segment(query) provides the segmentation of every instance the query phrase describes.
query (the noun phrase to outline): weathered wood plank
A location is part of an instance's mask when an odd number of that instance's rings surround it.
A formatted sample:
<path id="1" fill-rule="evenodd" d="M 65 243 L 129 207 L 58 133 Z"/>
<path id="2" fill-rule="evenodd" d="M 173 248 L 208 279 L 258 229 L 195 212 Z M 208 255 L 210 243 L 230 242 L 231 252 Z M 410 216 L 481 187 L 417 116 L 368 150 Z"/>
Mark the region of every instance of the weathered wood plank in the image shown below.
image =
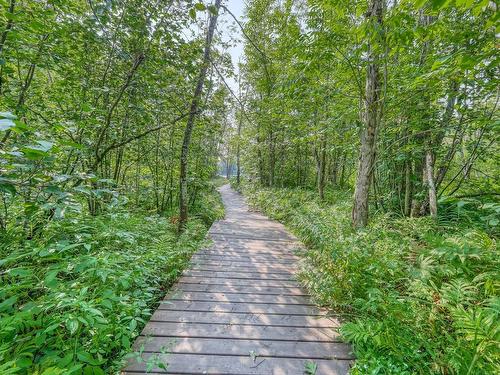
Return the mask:
<path id="1" fill-rule="evenodd" d="M 254 262 L 253 260 L 243 261 L 223 261 L 205 260 L 197 258 L 192 258 L 191 261 L 192 267 L 217 267 L 217 271 L 222 269 L 227 270 L 228 267 L 236 270 L 241 269 L 250 270 L 259 270 L 263 269 L 275 271 L 287 271 L 296 270 L 296 265 L 289 263 L 284 264 L 276 263 L 270 261 L 266 262 Z"/>
<path id="2" fill-rule="evenodd" d="M 242 279 L 220 278 L 201 277 L 189 276 L 183 276 L 179 279 L 179 283 L 191 283 L 216 285 L 237 286 L 244 286 L 267 287 L 271 286 L 276 287 L 289 287 L 294 288 L 299 286 L 298 282 L 294 280 L 290 281 L 266 280 Z"/>
<path id="3" fill-rule="evenodd" d="M 168 353 L 187 354 L 230 355 L 248 356 L 251 351 L 259 356 L 270 357 L 287 357 L 313 359 L 353 359 L 350 346 L 346 344 L 342 343 L 308 342 L 302 341 L 268 341 L 241 339 L 236 341 L 232 339 L 182 338 L 158 337 L 152 337 L 140 336 L 134 346 L 136 350 L 142 350 L 145 352 L 161 352 L 162 349 L 167 348 Z"/>
<path id="4" fill-rule="evenodd" d="M 297 255 L 301 250 L 297 250 L 293 247 L 269 247 L 267 248 L 254 246 L 242 247 L 239 243 L 237 246 L 227 247 L 220 247 L 216 241 L 213 246 L 201 252 L 202 253 L 216 253 L 230 256 L 232 254 L 250 256 L 264 256 L 293 257 L 298 260 Z"/>
<path id="5" fill-rule="evenodd" d="M 207 324 L 211 323 L 218 324 L 246 324 L 276 326 L 299 327 L 338 328 L 339 324 L 335 319 L 322 316 L 309 316 L 307 315 L 299 316 L 284 314 L 261 314 L 243 313 L 221 312 L 200 312 L 178 311 L 158 310 L 151 316 L 151 321 L 158 322 L 200 323 Z"/>
<path id="6" fill-rule="evenodd" d="M 292 275 L 276 274 L 267 273 L 251 272 L 247 273 L 239 272 L 211 271 L 193 270 L 191 269 L 184 272 L 185 277 L 186 276 L 211 277 L 216 278 L 226 278 L 245 279 L 268 280 L 277 280 L 286 281 L 295 280 Z"/>
<path id="7" fill-rule="evenodd" d="M 143 328 L 142 336 L 191 337 L 219 338 L 236 339 L 284 340 L 288 341 L 292 338 L 296 341 L 339 342 L 339 335 L 336 331 L 329 329 L 313 327 L 292 327 L 245 325 L 212 324 L 190 323 L 150 322 Z"/>
<path id="8" fill-rule="evenodd" d="M 206 284 L 178 283 L 175 289 L 187 292 L 204 292 L 227 293 L 261 294 L 278 295 L 289 296 L 287 295 L 305 296 L 309 295 L 301 288 L 296 287 L 270 286 L 240 285 L 227 286 L 229 285 Z"/>
<path id="9" fill-rule="evenodd" d="M 245 220 L 231 222 L 226 220 L 222 220 L 213 224 L 209 232 L 229 234 L 234 233 L 240 234 L 241 233 L 248 233 L 254 236 L 265 237 L 265 238 L 279 236 L 285 238 L 292 238 L 296 240 L 296 238 L 288 233 L 284 227 L 274 222 L 268 222 L 264 221 L 256 222 Z"/>
<path id="10" fill-rule="evenodd" d="M 285 304 L 290 305 L 298 304 L 301 305 L 313 305 L 308 297 L 300 296 L 282 296 L 278 295 L 256 294 L 225 293 L 209 292 L 184 292 L 179 290 L 175 290 L 168 294 L 166 299 L 171 300 L 197 301 L 216 302 L 247 303 Z"/>
<path id="11" fill-rule="evenodd" d="M 213 242 L 212 246 L 216 248 L 229 249 L 246 249 L 250 250 L 255 249 L 265 250 L 265 249 L 269 250 L 276 249 L 281 250 L 300 249 L 301 247 L 298 242 L 288 241 L 271 241 L 267 239 L 259 238 L 239 238 L 235 236 L 226 236 L 229 238 L 220 238 L 224 235 L 213 235 Z"/>
<path id="12" fill-rule="evenodd" d="M 261 273 L 274 274 L 280 274 L 293 275 L 296 270 L 291 267 L 287 267 L 283 268 L 265 265 L 266 264 L 258 265 L 253 265 L 249 264 L 248 266 L 226 266 L 222 268 L 221 266 L 207 265 L 202 263 L 200 264 L 193 264 L 191 268 L 193 270 L 216 271 L 223 269 L 227 272 Z"/>
<path id="13" fill-rule="evenodd" d="M 183 301 L 176 300 L 170 301 L 166 300 L 159 304 L 159 310 L 195 311 L 233 312 L 238 313 L 248 313 L 261 314 L 259 313 L 274 314 L 303 315 L 326 315 L 326 313 L 314 306 L 306 305 L 285 305 L 261 303 L 240 303 L 218 302 Z"/>
<path id="14" fill-rule="evenodd" d="M 223 240 L 229 243 L 239 243 L 245 241 L 261 241 L 283 243 L 291 244 L 293 243 L 297 243 L 297 241 L 291 237 L 285 238 L 281 238 L 280 236 L 270 237 L 259 237 L 258 235 L 252 236 L 251 234 L 241 233 L 234 233 L 210 232 L 210 237 L 215 239 L 219 241 Z"/>
<path id="15" fill-rule="evenodd" d="M 226 356 L 204 355 L 182 354 L 159 354 L 156 359 L 156 363 L 162 363 L 168 370 L 161 369 L 157 366 L 153 368 L 154 373 L 162 374 L 167 373 L 190 374 L 215 374 L 219 375 L 223 374 L 240 375 L 266 374 L 279 375 L 296 375 L 303 374 L 306 364 L 306 359 L 279 358 L 267 357 L 253 359 L 250 355 L 242 356 Z M 314 361 L 317 366 L 316 375 L 334 375 L 347 374 L 350 366 L 350 361 L 340 360 L 318 360 Z M 140 363 L 132 359 L 126 373 L 130 373 L 139 372 L 144 373 L 147 365 L 144 361 Z M 152 354 L 144 354 L 144 359 L 147 361 Z"/>
<path id="16" fill-rule="evenodd" d="M 268 263 L 288 265 L 295 265 L 297 261 L 296 257 L 292 258 L 287 258 L 279 256 L 271 257 L 273 256 L 249 256 L 243 255 L 233 256 L 225 254 L 214 254 L 210 255 L 199 252 L 190 259 L 193 261 L 199 261 L 226 262 L 237 262 Z"/>

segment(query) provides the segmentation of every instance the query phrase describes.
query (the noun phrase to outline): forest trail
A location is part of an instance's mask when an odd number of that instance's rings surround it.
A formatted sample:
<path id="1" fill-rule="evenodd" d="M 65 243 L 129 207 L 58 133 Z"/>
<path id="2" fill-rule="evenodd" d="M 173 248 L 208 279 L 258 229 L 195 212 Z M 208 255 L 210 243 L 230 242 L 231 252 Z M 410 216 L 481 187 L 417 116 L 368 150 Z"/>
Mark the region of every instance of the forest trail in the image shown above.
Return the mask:
<path id="1" fill-rule="evenodd" d="M 213 244 L 208 248 L 199 251 L 193 256 L 191 266 L 172 289 L 146 326 L 135 344 L 136 350 L 144 349 L 142 358 L 156 364 L 149 373 L 208 374 L 347 374 L 352 357 L 349 346 L 341 342 L 337 332 L 338 322 L 312 304 L 309 297 L 294 278 L 298 256 L 294 254 L 299 244 L 295 238 L 287 232 L 284 226 L 258 213 L 250 212 L 242 196 L 226 185 L 219 189 L 226 209 L 226 218 L 214 223 L 209 232 Z M 146 373 L 147 363 L 132 359 L 122 374 Z"/>

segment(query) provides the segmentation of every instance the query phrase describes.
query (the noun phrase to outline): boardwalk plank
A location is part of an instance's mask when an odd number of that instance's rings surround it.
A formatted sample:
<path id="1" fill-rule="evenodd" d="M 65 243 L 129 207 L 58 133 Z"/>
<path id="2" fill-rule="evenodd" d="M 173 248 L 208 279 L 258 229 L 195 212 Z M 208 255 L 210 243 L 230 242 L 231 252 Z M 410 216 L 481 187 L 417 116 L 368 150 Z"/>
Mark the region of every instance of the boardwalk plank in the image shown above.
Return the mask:
<path id="1" fill-rule="evenodd" d="M 279 273 L 284 272 L 291 273 L 291 271 L 295 271 L 296 267 L 294 265 L 286 264 L 281 264 L 269 262 L 253 262 L 252 260 L 246 261 L 215 261 L 196 259 L 191 259 L 192 268 L 198 267 L 206 269 L 210 269 L 215 268 L 215 270 L 222 270 L 220 269 L 236 271 L 242 270 L 242 271 L 263 272 L 269 271 L 270 272 L 277 272 Z"/>
<path id="2" fill-rule="evenodd" d="M 184 276 L 179 279 L 179 283 L 190 283 L 205 284 L 216 285 L 239 286 L 248 286 L 263 287 L 267 286 L 278 287 L 299 287 L 298 282 L 294 280 L 288 281 L 266 280 L 244 279 L 218 278 L 202 277 L 188 276 Z"/>
<path id="3" fill-rule="evenodd" d="M 350 346 L 342 343 L 307 342 L 303 341 L 268 341 L 241 339 L 236 342 L 232 339 L 192 338 L 152 337 L 141 336 L 135 343 L 135 349 L 147 352 L 159 352 L 164 348 L 168 348 L 168 353 L 189 354 L 236 355 L 245 356 L 252 352 L 265 357 L 277 357 L 286 358 L 292 356 L 292 358 L 321 359 L 353 359 Z"/>
<path id="4" fill-rule="evenodd" d="M 287 259 L 282 256 L 243 256 L 245 255 L 232 256 L 225 254 L 204 254 L 200 252 L 193 256 L 191 261 L 221 262 L 219 263 L 228 262 L 245 263 L 249 262 L 256 263 L 267 263 L 289 265 L 293 266 L 297 262 L 297 258 L 291 258 Z"/>
<path id="5" fill-rule="evenodd" d="M 281 267 L 277 265 L 263 264 L 249 264 L 245 266 L 239 266 L 229 265 L 225 266 L 215 265 L 211 265 L 204 263 L 193 263 L 191 269 L 195 270 L 195 269 L 211 271 L 219 271 L 223 269 L 228 272 L 249 272 L 270 273 L 287 274 L 292 275 L 295 271 L 295 267 Z"/>
<path id="6" fill-rule="evenodd" d="M 170 300 L 199 301 L 204 301 L 209 302 L 213 301 L 220 302 L 245 303 L 265 303 L 272 304 L 313 305 L 309 299 L 309 298 L 302 296 L 284 296 L 260 294 L 219 293 L 213 292 L 183 292 L 179 290 L 175 290 L 166 297 Z"/>
<path id="7" fill-rule="evenodd" d="M 296 287 L 270 286 L 240 285 L 231 285 L 205 284 L 179 283 L 177 285 L 177 289 L 187 292 L 205 292 L 228 293 L 260 294 L 279 295 L 288 295 L 307 296 L 307 293 L 302 288 Z"/>
<path id="8" fill-rule="evenodd" d="M 294 280 L 293 275 L 279 274 L 266 273 L 252 272 L 245 273 L 241 272 L 210 271 L 202 270 L 195 270 L 191 269 L 184 272 L 184 275 L 189 276 L 209 277 L 220 278 L 236 278 L 245 279 L 268 280 L 280 280 L 285 281 Z"/>
<path id="9" fill-rule="evenodd" d="M 253 359 L 250 355 L 244 356 L 226 356 L 204 355 L 182 354 L 159 354 L 156 362 L 161 362 L 167 367 L 168 371 L 158 368 L 153 368 L 154 373 L 160 374 L 169 373 L 185 374 L 250 375 L 258 374 L 289 375 L 303 375 L 306 363 L 306 359 L 274 358 L 258 358 Z M 345 374 L 348 372 L 350 361 L 340 360 L 315 360 L 317 367 L 316 374 L 334 375 Z M 127 370 L 130 373 L 138 372 L 145 373 L 146 363 L 134 363 L 133 360 Z M 152 354 L 144 354 L 146 360 Z"/>
<path id="10" fill-rule="evenodd" d="M 315 306 L 307 305 L 287 305 L 260 303 L 240 303 L 218 302 L 183 301 L 175 300 L 172 301 L 164 301 L 159 306 L 160 311 L 161 310 L 194 311 L 234 312 L 241 313 L 251 313 L 258 314 L 262 313 L 275 314 L 304 315 L 327 315 Z"/>
<path id="11" fill-rule="evenodd" d="M 331 329 L 312 327 L 290 327 L 246 325 L 216 324 L 184 323 L 156 322 L 147 323 L 141 335 L 150 336 L 189 337 L 222 338 L 243 339 L 282 340 L 288 341 L 292 338 L 297 341 L 339 342 L 339 334 L 335 331 Z"/>
<path id="12" fill-rule="evenodd" d="M 197 312 L 158 310 L 151 316 L 151 321 L 158 322 L 200 323 L 207 324 L 211 323 L 218 324 L 246 324 L 293 327 L 309 327 L 332 328 L 337 328 L 339 325 L 335 319 L 322 316 L 296 316 L 285 314 L 270 314 L 235 313 L 229 312 L 205 312 L 203 313 Z"/>

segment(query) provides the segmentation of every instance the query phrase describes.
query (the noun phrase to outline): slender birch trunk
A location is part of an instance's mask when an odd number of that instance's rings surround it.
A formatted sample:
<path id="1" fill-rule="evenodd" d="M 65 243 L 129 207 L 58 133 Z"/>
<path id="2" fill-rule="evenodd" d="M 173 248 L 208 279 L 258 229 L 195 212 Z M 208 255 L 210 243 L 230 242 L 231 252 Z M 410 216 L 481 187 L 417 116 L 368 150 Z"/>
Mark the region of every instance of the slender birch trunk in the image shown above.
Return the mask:
<path id="1" fill-rule="evenodd" d="M 188 167 L 188 156 L 191 137 L 202 94 L 204 83 L 210 62 L 210 54 L 211 46 L 217 22 L 218 14 L 222 0 L 215 0 L 215 15 L 211 13 L 205 43 L 203 59 L 195 90 L 193 96 L 186 126 L 181 150 L 180 165 L 180 179 L 179 214 L 179 232 L 183 231 L 186 225 L 188 217 L 188 185 L 187 181 Z"/>

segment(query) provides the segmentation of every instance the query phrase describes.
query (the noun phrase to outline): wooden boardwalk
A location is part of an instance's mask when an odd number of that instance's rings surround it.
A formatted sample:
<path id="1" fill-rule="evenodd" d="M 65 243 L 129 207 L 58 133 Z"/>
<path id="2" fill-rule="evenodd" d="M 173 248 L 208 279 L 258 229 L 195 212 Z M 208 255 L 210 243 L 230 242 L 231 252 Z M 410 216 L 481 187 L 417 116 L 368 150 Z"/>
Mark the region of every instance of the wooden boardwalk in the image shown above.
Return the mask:
<path id="1" fill-rule="evenodd" d="M 288 233 L 282 225 L 257 213 L 249 212 L 243 198 L 227 185 L 220 189 L 226 210 L 226 219 L 214 223 L 209 233 L 213 241 L 212 246 L 196 253 L 192 259 L 192 265 L 184 274 L 153 315 L 135 344 L 137 350 L 143 350 L 142 357 L 154 365 L 151 374 L 304 374 L 307 362 L 314 363 L 316 374 L 347 374 L 352 358 L 350 347 L 339 340 L 336 330 L 338 323 L 312 304 L 306 293 L 294 279 L 298 258 L 294 253 L 299 245 L 296 239 Z M 145 374 L 148 363 L 132 359 L 122 374 Z"/>

